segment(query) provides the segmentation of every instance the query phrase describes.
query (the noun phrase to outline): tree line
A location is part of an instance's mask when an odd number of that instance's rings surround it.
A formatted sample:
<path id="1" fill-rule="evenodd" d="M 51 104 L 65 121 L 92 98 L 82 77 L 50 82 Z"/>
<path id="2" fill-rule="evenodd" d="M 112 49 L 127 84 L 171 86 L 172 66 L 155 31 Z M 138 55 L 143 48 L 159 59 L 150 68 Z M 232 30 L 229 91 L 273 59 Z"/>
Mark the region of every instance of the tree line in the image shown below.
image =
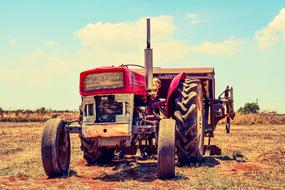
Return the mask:
<path id="1" fill-rule="evenodd" d="M 72 112 L 74 111 L 68 110 L 56 110 L 49 108 L 41 107 L 37 109 L 31 110 L 33 109 L 22 109 L 8 110 L 4 110 L 1 106 L 0 109 L 0 115 L 4 114 L 15 113 L 16 115 L 21 113 L 24 114 L 28 114 L 37 113 L 41 114 L 54 112 L 61 113 Z"/>

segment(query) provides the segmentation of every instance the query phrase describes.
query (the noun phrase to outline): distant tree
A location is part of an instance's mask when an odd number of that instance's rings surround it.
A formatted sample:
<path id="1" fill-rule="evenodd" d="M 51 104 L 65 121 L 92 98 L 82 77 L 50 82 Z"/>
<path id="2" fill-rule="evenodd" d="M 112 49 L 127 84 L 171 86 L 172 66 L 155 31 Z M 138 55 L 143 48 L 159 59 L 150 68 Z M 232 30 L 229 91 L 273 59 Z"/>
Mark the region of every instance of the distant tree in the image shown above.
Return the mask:
<path id="1" fill-rule="evenodd" d="M 0 115 L 2 116 L 4 112 L 4 108 L 3 110 L 1 106 L 0 109 Z"/>
<path id="2" fill-rule="evenodd" d="M 247 103 L 242 107 L 239 108 L 237 112 L 241 113 L 242 114 L 258 113 L 260 110 L 260 108 L 257 102 L 252 102 L 254 103 Z"/>
<path id="3" fill-rule="evenodd" d="M 40 114 L 46 113 L 46 108 L 44 107 L 42 107 L 36 110 L 36 112 Z"/>
<path id="4" fill-rule="evenodd" d="M 15 112 L 15 116 L 19 116 L 21 112 L 22 113 L 25 111 L 21 109 L 18 109 L 13 112 Z"/>
<path id="5" fill-rule="evenodd" d="M 28 109 L 25 109 L 24 112 L 25 114 L 29 114 L 33 113 L 33 111 Z"/>

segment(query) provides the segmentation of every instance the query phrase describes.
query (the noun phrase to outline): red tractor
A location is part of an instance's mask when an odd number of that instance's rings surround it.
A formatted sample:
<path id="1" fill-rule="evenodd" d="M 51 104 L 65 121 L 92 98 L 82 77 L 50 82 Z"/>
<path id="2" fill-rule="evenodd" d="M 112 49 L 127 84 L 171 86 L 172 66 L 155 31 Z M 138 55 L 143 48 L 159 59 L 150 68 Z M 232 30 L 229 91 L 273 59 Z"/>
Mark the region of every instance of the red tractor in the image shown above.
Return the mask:
<path id="1" fill-rule="evenodd" d="M 50 177 L 56 177 L 68 174 L 70 161 L 70 133 L 78 133 L 81 140 L 81 147 L 84 158 L 88 164 L 103 163 L 111 162 L 114 158 L 115 152 L 119 152 L 119 156 L 130 155 L 135 155 L 139 148 L 142 157 L 157 154 L 157 176 L 162 179 L 175 177 L 175 160 L 180 166 L 192 163 L 199 163 L 205 153 L 204 142 L 205 137 L 211 138 L 219 120 L 226 118 L 226 131 L 230 133 L 230 119 L 234 119 L 233 98 L 233 89 L 228 87 L 216 100 L 215 95 L 215 81 L 213 68 L 153 68 L 152 57 L 152 51 L 150 41 L 150 20 L 147 18 L 147 46 L 145 50 L 145 67 L 138 69 L 130 69 L 131 65 L 126 65 L 95 68 L 80 73 L 80 93 L 82 100 L 80 107 L 80 117 L 76 122 L 57 119 L 50 119 L 45 123 L 41 148 L 42 160 L 45 172 Z"/>

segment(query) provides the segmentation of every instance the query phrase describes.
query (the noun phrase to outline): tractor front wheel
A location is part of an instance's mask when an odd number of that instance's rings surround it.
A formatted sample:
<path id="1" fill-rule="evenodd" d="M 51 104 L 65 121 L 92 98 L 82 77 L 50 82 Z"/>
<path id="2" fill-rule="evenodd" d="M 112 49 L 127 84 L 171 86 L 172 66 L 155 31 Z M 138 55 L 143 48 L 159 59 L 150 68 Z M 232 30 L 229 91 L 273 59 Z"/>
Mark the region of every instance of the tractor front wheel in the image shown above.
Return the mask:
<path id="1" fill-rule="evenodd" d="M 63 176 L 68 174 L 70 162 L 70 148 L 71 150 L 70 142 L 70 138 L 68 130 L 65 125 L 65 122 L 59 119 L 50 119 L 45 123 L 44 128 L 41 145 L 41 153 L 43 166 L 46 174 L 50 178 Z"/>
<path id="2" fill-rule="evenodd" d="M 159 179 L 169 179 L 174 177 L 175 175 L 175 120 L 171 119 L 162 119 L 160 122 L 159 128 L 158 141 L 158 158 L 157 175 Z"/>
<path id="3" fill-rule="evenodd" d="M 113 160 L 114 156 L 115 149 L 113 148 L 98 147 L 98 138 L 88 139 L 81 137 L 81 149 L 83 152 L 83 157 L 86 161 L 88 165 L 93 165 L 97 163 L 100 164 L 105 164 L 109 163 Z"/>

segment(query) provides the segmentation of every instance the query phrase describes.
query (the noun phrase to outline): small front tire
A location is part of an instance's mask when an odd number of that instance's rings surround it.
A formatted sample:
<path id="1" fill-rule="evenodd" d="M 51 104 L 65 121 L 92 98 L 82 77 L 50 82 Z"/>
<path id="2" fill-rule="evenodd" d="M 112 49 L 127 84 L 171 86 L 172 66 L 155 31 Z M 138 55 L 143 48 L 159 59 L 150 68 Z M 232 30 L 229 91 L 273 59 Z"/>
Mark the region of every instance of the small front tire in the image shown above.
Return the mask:
<path id="1" fill-rule="evenodd" d="M 157 175 L 159 179 L 169 179 L 175 177 L 175 120 L 171 119 L 162 119 L 160 122 L 159 128 L 158 143 L 158 158 Z"/>
<path id="2" fill-rule="evenodd" d="M 64 121 L 59 119 L 50 119 L 45 123 L 42 137 L 41 148 L 42 163 L 46 174 L 50 178 L 63 176 L 68 174 L 70 163 L 70 150 L 71 150 L 69 133 Z"/>

